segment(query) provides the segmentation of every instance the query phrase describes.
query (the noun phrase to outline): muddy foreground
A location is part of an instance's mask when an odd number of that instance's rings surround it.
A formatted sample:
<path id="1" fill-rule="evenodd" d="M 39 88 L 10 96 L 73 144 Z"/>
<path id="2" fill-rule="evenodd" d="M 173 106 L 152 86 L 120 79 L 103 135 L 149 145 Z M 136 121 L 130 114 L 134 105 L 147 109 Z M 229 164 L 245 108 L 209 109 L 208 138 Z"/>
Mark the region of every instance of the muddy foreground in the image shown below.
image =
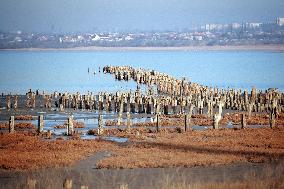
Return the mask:
<path id="1" fill-rule="evenodd" d="M 23 188 L 29 179 L 36 180 L 36 185 L 40 188 L 58 188 L 67 179 L 71 179 L 74 185 L 85 185 L 91 188 L 97 187 L 102 188 L 118 188 L 122 185 L 126 185 L 131 188 L 148 188 L 161 188 L 165 183 L 165 188 L 188 188 L 188 184 L 201 188 L 211 188 L 217 183 L 223 183 L 227 189 L 229 185 L 233 188 L 254 188 L 273 186 L 272 188 L 280 188 L 284 186 L 283 180 L 284 170 L 283 166 L 284 146 L 284 127 L 279 127 L 274 129 L 267 128 L 249 129 L 227 129 L 183 132 L 181 133 L 174 129 L 165 129 L 158 133 L 149 133 L 137 128 L 128 133 L 124 131 L 117 132 L 116 135 L 130 137 L 129 141 L 125 143 L 118 143 L 101 140 L 83 140 L 79 138 L 74 138 L 66 140 L 47 140 L 33 132 L 17 132 L 13 134 L 3 133 L 0 138 L 0 163 L 1 169 L 0 173 L 1 187 L 9 188 Z M 11 180 L 17 180 L 16 184 Z M 260 184 L 265 181 L 266 185 Z M 200 184 L 206 182 L 208 184 Z"/>

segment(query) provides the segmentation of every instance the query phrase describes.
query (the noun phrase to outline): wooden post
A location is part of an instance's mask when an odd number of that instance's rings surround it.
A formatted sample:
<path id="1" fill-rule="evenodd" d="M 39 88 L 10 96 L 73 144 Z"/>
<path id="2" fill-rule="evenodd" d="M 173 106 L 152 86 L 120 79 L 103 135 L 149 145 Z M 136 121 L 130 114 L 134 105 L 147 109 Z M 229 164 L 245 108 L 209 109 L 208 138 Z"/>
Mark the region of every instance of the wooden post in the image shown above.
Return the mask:
<path id="1" fill-rule="evenodd" d="M 32 100 L 31 98 L 32 101 L 31 102 L 32 108 L 35 108 L 36 104 L 36 97 L 34 93 L 32 93 Z"/>
<path id="2" fill-rule="evenodd" d="M 131 124 L 131 120 L 130 113 L 128 112 L 126 113 L 127 119 L 127 132 L 130 132 Z"/>
<path id="3" fill-rule="evenodd" d="M 246 119 L 245 114 L 241 114 L 241 127 L 243 130 L 246 126 Z"/>
<path id="4" fill-rule="evenodd" d="M 7 95 L 6 98 L 6 106 L 7 110 L 10 110 L 11 106 L 11 99 L 10 95 Z"/>
<path id="5" fill-rule="evenodd" d="M 271 112 L 269 117 L 269 121 L 270 127 L 271 129 L 275 127 L 275 114 L 272 112 Z"/>
<path id="6" fill-rule="evenodd" d="M 17 94 L 14 98 L 14 109 L 17 109 L 18 107 L 18 98 Z"/>
<path id="7" fill-rule="evenodd" d="M 160 132 L 160 114 L 156 114 L 156 128 L 157 132 Z"/>
<path id="8" fill-rule="evenodd" d="M 15 117 L 14 116 L 10 116 L 9 123 L 9 133 L 13 133 L 15 130 Z"/>
<path id="9" fill-rule="evenodd" d="M 219 129 L 219 122 L 221 118 L 219 115 L 220 114 L 214 114 L 213 121 L 213 129 Z"/>
<path id="10" fill-rule="evenodd" d="M 128 184 L 121 184 L 120 186 L 119 184 L 119 189 L 128 189 L 128 187 L 129 189 Z"/>
<path id="11" fill-rule="evenodd" d="M 73 115 L 71 115 L 68 117 L 67 126 L 67 134 L 68 136 L 72 136 L 74 134 L 73 119 Z"/>
<path id="12" fill-rule="evenodd" d="M 118 118 L 118 126 L 122 125 L 121 124 L 121 122 L 123 110 L 124 105 L 123 107 L 123 103 L 121 100 L 120 104 Z"/>
<path id="13" fill-rule="evenodd" d="M 151 101 L 149 101 L 146 106 L 147 110 L 146 111 L 147 114 L 151 114 L 152 112 L 152 104 L 149 102 Z"/>
<path id="14" fill-rule="evenodd" d="M 36 187 L 36 183 L 37 183 L 36 179 L 32 179 L 28 178 L 27 181 L 27 189 L 35 189 Z"/>
<path id="15" fill-rule="evenodd" d="M 38 133 L 44 132 L 43 131 L 44 124 L 43 115 L 39 115 L 38 118 Z"/>
<path id="16" fill-rule="evenodd" d="M 212 118 L 213 114 L 213 99 L 212 101 L 210 100 L 209 99 L 208 105 L 207 116 L 210 118 Z"/>
<path id="17" fill-rule="evenodd" d="M 185 123 L 185 131 L 189 131 L 190 129 L 190 128 L 191 114 L 185 114 L 185 121 L 184 119 Z"/>
<path id="18" fill-rule="evenodd" d="M 102 135 L 103 133 L 103 119 L 102 115 L 99 115 L 98 118 L 98 133 L 97 131 L 98 135 Z"/>
<path id="19" fill-rule="evenodd" d="M 65 179 L 64 183 L 63 184 L 63 189 L 72 189 L 73 184 L 72 179 Z"/>
<path id="20" fill-rule="evenodd" d="M 251 103 L 249 103 L 248 108 L 248 116 L 249 120 L 251 117 L 253 106 L 253 104 Z"/>
<path id="21" fill-rule="evenodd" d="M 61 113 L 64 109 L 64 108 L 63 104 L 60 104 L 59 107 L 59 111 L 61 111 Z"/>

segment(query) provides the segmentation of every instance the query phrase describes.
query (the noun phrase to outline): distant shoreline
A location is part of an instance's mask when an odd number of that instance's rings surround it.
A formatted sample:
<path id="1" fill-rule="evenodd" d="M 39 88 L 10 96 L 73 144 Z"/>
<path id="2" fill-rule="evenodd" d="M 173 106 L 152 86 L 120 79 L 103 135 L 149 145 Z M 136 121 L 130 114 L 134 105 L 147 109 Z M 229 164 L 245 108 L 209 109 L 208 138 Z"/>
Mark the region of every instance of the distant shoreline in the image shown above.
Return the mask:
<path id="1" fill-rule="evenodd" d="M 85 47 L 63 48 L 28 48 L 8 49 L 0 49 L 0 51 L 269 51 L 280 52 L 284 52 L 284 45 L 243 45 L 237 46 L 233 45 L 231 46 L 194 46 L 172 47 L 105 47 L 93 46 Z"/>

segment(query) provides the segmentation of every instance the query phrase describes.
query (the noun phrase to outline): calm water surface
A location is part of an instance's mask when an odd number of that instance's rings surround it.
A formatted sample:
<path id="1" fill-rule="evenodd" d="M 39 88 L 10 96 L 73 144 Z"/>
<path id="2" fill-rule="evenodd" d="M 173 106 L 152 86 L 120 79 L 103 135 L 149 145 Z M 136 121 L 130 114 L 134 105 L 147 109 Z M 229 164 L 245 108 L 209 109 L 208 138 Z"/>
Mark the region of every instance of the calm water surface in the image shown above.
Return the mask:
<path id="1" fill-rule="evenodd" d="M 266 89 L 271 87 L 275 87 L 284 91 L 284 53 L 272 52 L 248 51 L 177 51 L 93 51 L 0 51 L 0 92 L 5 92 L 22 93 L 26 92 L 29 88 L 43 90 L 50 92 L 56 91 L 83 92 L 91 91 L 95 92 L 102 91 L 115 91 L 125 89 L 135 89 L 135 82 L 115 82 L 113 76 L 98 73 L 98 69 L 106 65 L 129 65 L 138 68 L 154 69 L 174 76 L 178 78 L 185 76 L 194 82 L 209 86 L 215 86 L 224 88 L 231 87 L 236 88 L 249 89 L 253 86 L 262 89 Z M 88 75 L 88 68 L 90 68 L 90 72 Z"/>

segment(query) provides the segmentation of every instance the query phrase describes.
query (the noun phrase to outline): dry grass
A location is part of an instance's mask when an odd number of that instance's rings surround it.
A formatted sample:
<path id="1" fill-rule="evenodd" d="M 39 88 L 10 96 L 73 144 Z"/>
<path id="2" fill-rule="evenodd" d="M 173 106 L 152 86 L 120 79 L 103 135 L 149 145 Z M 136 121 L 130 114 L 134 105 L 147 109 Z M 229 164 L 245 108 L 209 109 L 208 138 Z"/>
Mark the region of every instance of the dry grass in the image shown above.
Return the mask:
<path id="1" fill-rule="evenodd" d="M 91 140 L 93 141 L 77 140 L 60 140 L 50 141 L 44 140 L 38 136 L 34 134 L 25 132 L 17 133 L 11 134 L 1 134 L 0 139 L 0 168 L 5 169 L 34 169 L 43 167 L 56 166 L 62 166 L 69 165 L 83 158 L 92 153 L 100 151 L 113 146 L 112 142 L 99 141 Z"/>
<path id="2" fill-rule="evenodd" d="M 105 129 L 105 135 L 112 135 L 124 137 L 129 137 L 131 141 L 123 145 L 118 145 L 114 143 L 103 141 L 74 139 L 70 140 L 45 140 L 38 136 L 30 132 L 17 132 L 13 134 L 1 134 L 0 139 L 0 168 L 9 169 L 33 169 L 43 167 L 69 165 L 76 161 L 85 157 L 89 154 L 101 151 L 110 151 L 114 155 L 100 161 L 98 165 L 99 168 L 128 168 L 161 167 L 181 167 L 204 166 L 235 163 L 240 162 L 267 162 L 279 159 L 284 157 L 284 128 L 280 127 L 273 129 L 268 128 L 252 129 L 229 129 L 197 131 L 184 132 L 180 133 L 175 129 L 161 129 L 161 132 L 157 133 L 148 128 L 141 128 L 131 129 L 129 133 L 121 129 Z"/>
<path id="3" fill-rule="evenodd" d="M 33 120 L 33 117 L 30 115 L 18 115 L 20 116 L 15 116 L 15 120 Z"/>
<path id="4" fill-rule="evenodd" d="M 19 123 L 15 123 L 15 128 L 18 129 L 16 128 L 21 129 L 34 129 L 36 128 L 35 125 L 31 124 L 33 123 L 26 122 L 23 122 Z M 0 129 L 7 129 L 9 128 L 9 124 L 7 123 L 0 123 Z"/>
<path id="5" fill-rule="evenodd" d="M 180 189 L 219 189 L 263 189 L 274 188 L 272 189 L 280 188 L 284 188 L 284 164 L 282 160 L 275 169 L 271 166 L 267 166 L 262 169 L 261 172 L 256 172 L 256 170 L 249 170 L 251 171 L 244 170 L 242 175 L 238 175 L 243 179 L 235 180 L 233 181 L 227 178 L 222 181 L 207 181 L 202 182 L 200 181 L 195 182 L 189 179 L 183 174 L 179 180 L 177 180 L 173 177 L 169 177 L 166 175 L 164 179 L 160 181 L 161 185 L 155 185 L 151 188 Z"/>
<path id="6" fill-rule="evenodd" d="M 135 142 L 125 147 L 116 148 L 113 156 L 99 162 L 99 167 L 104 168 L 128 168 L 151 167 L 178 167 L 176 166 L 188 167 L 204 165 L 211 165 L 226 164 L 240 162 L 266 162 L 284 157 L 284 128 L 282 127 L 277 129 L 261 128 L 263 129 L 250 129 L 238 130 L 228 129 L 218 130 L 196 131 L 184 133 L 178 133 L 171 130 L 162 130 L 162 132 L 158 133 L 141 132 L 142 130 L 132 129 L 132 134 L 130 134 L 123 132 L 119 132 L 118 136 L 120 136 L 124 133 L 124 136 L 132 135 L 132 139 Z M 138 135 L 133 135 L 136 132 L 140 132 Z"/>
<path id="7" fill-rule="evenodd" d="M 192 184 L 180 183 L 175 183 L 167 185 L 155 187 L 158 189 L 162 188 L 167 189 L 263 189 L 274 188 L 272 189 L 280 188 L 280 189 L 284 188 L 284 184 L 283 180 L 276 180 L 272 178 L 268 179 L 263 179 L 263 180 L 252 178 L 252 180 L 234 182 L 212 183 L 196 183 Z"/>

